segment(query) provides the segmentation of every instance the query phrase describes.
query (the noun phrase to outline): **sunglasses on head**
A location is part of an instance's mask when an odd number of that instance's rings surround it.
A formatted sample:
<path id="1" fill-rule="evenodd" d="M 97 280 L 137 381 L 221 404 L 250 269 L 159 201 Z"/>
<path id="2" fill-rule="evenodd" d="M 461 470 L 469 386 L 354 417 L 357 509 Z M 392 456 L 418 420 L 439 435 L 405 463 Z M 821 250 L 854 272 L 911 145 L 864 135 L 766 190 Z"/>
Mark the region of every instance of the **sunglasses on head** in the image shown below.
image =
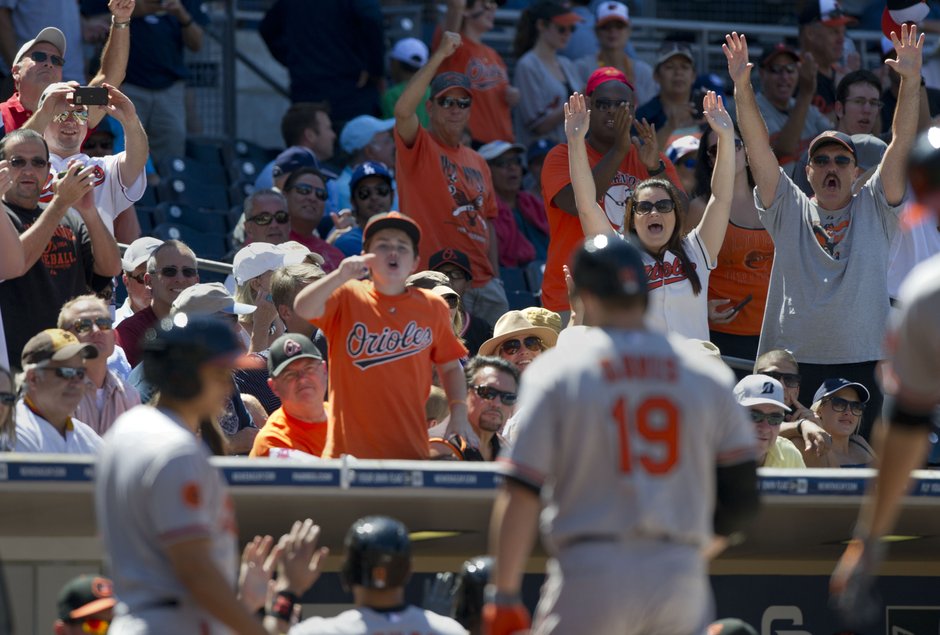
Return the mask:
<path id="1" fill-rule="evenodd" d="M 450 109 L 455 106 L 462 110 L 470 108 L 473 100 L 469 97 L 465 98 L 445 97 L 441 97 L 437 99 L 437 104 L 444 109 Z"/>
<path id="2" fill-rule="evenodd" d="M 246 220 L 246 222 L 251 222 L 261 226 L 265 226 L 271 224 L 272 220 L 277 222 L 279 224 L 285 224 L 289 222 L 289 213 L 284 210 L 280 210 L 273 213 L 267 212 L 263 212 Z"/>
<path id="3" fill-rule="evenodd" d="M 306 196 L 312 193 L 315 194 L 318 199 L 322 201 L 326 201 L 328 197 L 327 189 L 320 187 L 315 187 L 309 184 L 299 183 L 301 184 L 295 184 L 291 189 L 296 191 L 300 194 Z"/>
<path id="4" fill-rule="evenodd" d="M 53 66 L 64 67 L 65 60 L 61 56 L 40 51 L 34 51 L 29 54 L 29 58 L 33 61 L 39 63 L 43 63 L 49 60 Z"/>
<path id="5" fill-rule="evenodd" d="M 17 398 L 16 394 L 11 392 L 0 392 L 0 404 L 7 406 L 12 406 L 16 403 Z"/>
<path id="6" fill-rule="evenodd" d="M 717 155 L 718 149 L 717 143 L 712 145 L 707 148 L 707 154 L 710 158 L 714 159 Z M 736 152 L 740 151 L 743 147 L 743 140 L 735 138 L 734 143 Z"/>
<path id="7" fill-rule="evenodd" d="M 108 331 L 112 330 L 113 324 L 111 318 L 102 316 L 94 319 L 88 318 L 83 318 L 73 321 L 70 330 L 79 335 L 88 333 L 92 331 L 93 327 L 97 327 L 99 331 Z"/>
<path id="8" fill-rule="evenodd" d="M 662 214 L 665 214 L 673 212 L 675 208 L 675 204 L 673 200 L 669 198 L 665 198 L 654 202 L 650 201 L 641 201 L 634 204 L 634 213 L 641 216 L 650 214 L 654 210 Z"/>
<path id="9" fill-rule="evenodd" d="M 852 164 L 852 160 L 850 157 L 843 155 L 836 155 L 835 157 L 831 157 L 828 155 L 814 155 L 811 159 L 813 165 L 821 167 L 829 165 L 831 161 L 835 163 L 836 166 L 841 167 L 845 167 Z"/>
<path id="10" fill-rule="evenodd" d="M 799 388 L 801 384 L 801 375 L 797 374 L 777 372 L 775 371 L 766 371 L 761 373 L 772 378 L 777 380 L 785 386 L 789 388 Z"/>
<path id="11" fill-rule="evenodd" d="M 39 369 L 53 372 L 58 378 L 69 380 L 76 379 L 83 380 L 86 375 L 86 368 L 62 367 L 49 368 L 51 367 L 38 368 Z"/>
<path id="12" fill-rule="evenodd" d="M 831 397 L 826 400 L 835 412 L 845 412 L 847 408 L 851 408 L 851 415 L 859 416 L 864 413 L 867 404 L 857 401 L 852 401 L 837 397 Z"/>
<path id="13" fill-rule="evenodd" d="M 501 352 L 507 355 L 513 355 L 519 352 L 523 345 L 531 352 L 540 352 L 544 350 L 542 340 L 536 336 L 529 336 L 522 339 L 513 339 L 507 340 L 501 343 L 500 348 Z"/>
<path id="14" fill-rule="evenodd" d="M 180 274 L 187 278 L 192 278 L 198 276 L 198 269 L 191 267 L 184 267 L 180 268 L 175 266 L 168 266 L 160 269 L 159 273 L 164 277 L 170 278 L 175 277 Z"/>
<path id="15" fill-rule="evenodd" d="M 757 423 L 765 422 L 769 425 L 774 426 L 780 426 L 784 420 L 784 413 L 767 413 L 752 409 L 750 411 L 750 415 L 752 422 Z"/>
<path id="16" fill-rule="evenodd" d="M 515 404 L 517 400 L 517 393 L 504 391 L 488 386 L 480 385 L 470 386 L 480 398 L 489 401 L 499 398 L 500 402 L 504 405 L 510 406 Z"/>
<path id="17" fill-rule="evenodd" d="M 47 160 L 39 157 L 34 157 L 28 160 L 22 157 L 14 156 L 9 159 L 9 163 L 12 168 L 19 169 L 23 168 L 29 163 L 32 167 L 40 169 L 46 168 L 49 164 Z"/>
<path id="18" fill-rule="evenodd" d="M 89 114 L 87 110 L 75 110 L 73 111 L 66 111 L 54 115 L 52 121 L 56 123 L 63 123 L 70 118 L 74 118 L 77 123 L 82 124 L 87 122 Z"/>
<path id="19" fill-rule="evenodd" d="M 356 189 L 356 196 L 358 200 L 363 201 L 368 199 L 374 194 L 380 197 L 388 197 L 391 193 L 391 189 L 388 185 L 380 184 L 371 189 L 369 186 L 361 186 Z"/>

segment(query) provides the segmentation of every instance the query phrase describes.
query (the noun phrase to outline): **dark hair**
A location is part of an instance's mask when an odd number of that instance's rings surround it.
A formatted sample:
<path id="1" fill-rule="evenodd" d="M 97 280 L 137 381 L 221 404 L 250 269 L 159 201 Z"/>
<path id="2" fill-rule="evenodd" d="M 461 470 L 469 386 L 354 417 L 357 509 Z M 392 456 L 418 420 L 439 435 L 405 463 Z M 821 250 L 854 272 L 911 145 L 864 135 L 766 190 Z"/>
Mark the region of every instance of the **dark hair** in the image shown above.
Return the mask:
<path id="1" fill-rule="evenodd" d="M 329 102 L 299 102 L 292 105 L 282 117 L 281 126 L 281 132 L 284 142 L 287 147 L 298 145 L 301 140 L 306 129 L 311 128 L 320 135 L 317 113 L 322 112 L 326 114 L 330 113 Z"/>
<path id="2" fill-rule="evenodd" d="M 516 26 L 516 35 L 513 42 L 513 54 L 517 59 L 531 49 L 536 43 L 538 36 L 537 23 L 539 19 L 528 7 L 522 11 Z"/>
<path id="3" fill-rule="evenodd" d="M 283 190 L 285 193 L 294 187 L 301 176 L 308 175 L 313 175 L 321 179 L 325 187 L 327 180 L 326 176 L 320 171 L 312 167 L 303 167 L 291 172 L 286 181 Z"/>
<path id="4" fill-rule="evenodd" d="M 694 172 L 695 185 L 691 194 L 692 199 L 700 197 L 707 198 L 711 196 L 711 179 L 714 167 L 711 162 L 711 158 L 707 154 L 708 148 L 705 142 L 711 127 L 707 124 L 702 124 L 701 129 L 700 145 L 696 155 L 696 164 Z M 746 172 L 749 185 L 752 189 L 756 185 L 749 164 L 746 164 Z M 732 121 L 737 138 L 743 140 L 737 121 Z"/>
<path id="5" fill-rule="evenodd" d="M 636 234 L 633 211 L 639 192 L 645 189 L 658 188 L 665 190 L 674 204 L 675 224 L 674 229 L 664 249 L 676 254 L 683 268 L 696 296 L 700 294 L 702 290 L 701 280 L 682 244 L 682 228 L 687 211 L 686 206 L 686 198 L 670 180 L 659 178 L 648 178 L 637 185 L 626 205 L 626 224 L 630 232 Z M 653 253 L 643 245 L 641 241 L 637 240 L 638 245 L 657 259 L 661 257 L 661 253 Z"/>
<path id="6" fill-rule="evenodd" d="M 850 86 L 860 83 L 866 83 L 874 87 L 880 96 L 882 89 L 881 84 L 877 76 L 869 70 L 860 69 L 846 74 L 839 83 L 836 90 L 836 100 L 844 105 L 846 98 L 847 98 Z"/>
<path id="7" fill-rule="evenodd" d="M 520 374 L 516 366 L 504 359 L 494 356 L 475 356 L 469 360 L 464 369 L 467 386 L 471 386 L 477 373 L 484 368 L 492 368 L 498 371 L 504 372 L 512 377 L 518 387 L 520 379 Z"/>
<path id="8" fill-rule="evenodd" d="M 5 135 L 0 143 L 0 160 L 4 160 L 8 158 L 6 154 L 6 149 L 8 144 L 26 141 L 33 141 L 40 142 L 44 148 L 47 161 L 49 157 L 49 152 L 48 145 L 42 135 L 35 131 L 27 128 L 19 128 L 9 132 Z"/>

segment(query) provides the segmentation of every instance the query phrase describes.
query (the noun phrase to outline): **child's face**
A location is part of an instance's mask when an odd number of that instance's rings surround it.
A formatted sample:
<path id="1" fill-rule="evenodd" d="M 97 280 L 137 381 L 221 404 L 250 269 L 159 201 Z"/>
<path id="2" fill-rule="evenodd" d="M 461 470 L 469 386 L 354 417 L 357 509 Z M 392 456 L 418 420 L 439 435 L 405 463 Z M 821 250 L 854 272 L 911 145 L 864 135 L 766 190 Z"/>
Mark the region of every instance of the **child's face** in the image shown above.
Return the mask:
<path id="1" fill-rule="evenodd" d="M 408 276 L 415 272 L 417 265 L 417 260 L 411 238 L 402 230 L 389 228 L 378 231 L 371 240 L 368 249 L 369 253 L 373 253 L 377 256 L 371 267 L 373 278 L 382 282 L 399 282 L 404 283 Z"/>

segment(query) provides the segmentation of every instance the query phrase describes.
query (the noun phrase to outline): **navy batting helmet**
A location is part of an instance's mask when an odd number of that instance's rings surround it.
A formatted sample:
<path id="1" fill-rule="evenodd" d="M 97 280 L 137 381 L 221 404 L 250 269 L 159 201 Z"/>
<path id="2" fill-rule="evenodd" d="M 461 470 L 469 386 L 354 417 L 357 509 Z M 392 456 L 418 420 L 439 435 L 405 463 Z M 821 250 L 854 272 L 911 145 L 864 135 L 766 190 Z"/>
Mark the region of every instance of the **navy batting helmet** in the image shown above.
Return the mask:
<path id="1" fill-rule="evenodd" d="M 625 298 L 647 295 L 647 277 L 640 253 L 629 241 L 615 236 L 597 235 L 586 239 L 572 257 L 572 274 L 575 286 L 578 291 L 587 291 L 602 298 Z"/>
<path id="2" fill-rule="evenodd" d="M 479 623 L 483 608 L 484 598 L 484 588 L 488 584 L 493 565 L 493 559 L 488 556 L 478 556 L 465 561 L 458 576 L 458 588 L 456 596 L 455 619 L 467 629 Z"/>
<path id="3" fill-rule="evenodd" d="M 382 589 L 403 586 L 410 575 L 411 559 L 411 546 L 407 528 L 400 521 L 384 516 L 369 516 L 357 520 L 350 528 L 345 537 L 346 559 L 341 570 L 342 582 L 348 588 L 358 585 L 369 588 Z"/>
<path id="4" fill-rule="evenodd" d="M 940 127 L 931 127 L 918 136 L 909 156 L 909 177 L 913 192 L 918 199 L 922 199 L 926 195 L 940 191 Z"/>

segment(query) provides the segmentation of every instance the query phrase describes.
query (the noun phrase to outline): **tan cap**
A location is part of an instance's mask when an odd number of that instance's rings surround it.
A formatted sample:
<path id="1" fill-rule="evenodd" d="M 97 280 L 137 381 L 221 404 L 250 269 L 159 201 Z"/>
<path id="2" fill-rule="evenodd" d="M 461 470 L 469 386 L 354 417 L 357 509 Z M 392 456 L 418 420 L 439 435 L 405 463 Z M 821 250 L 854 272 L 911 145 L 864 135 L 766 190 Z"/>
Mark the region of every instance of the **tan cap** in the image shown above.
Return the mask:
<path id="1" fill-rule="evenodd" d="M 83 344 L 70 332 L 55 328 L 44 330 L 31 338 L 23 348 L 21 357 L 22 365 L 33 364 L 39 364 L 50 361 L 63 361 L 79 355 L 84 359 L 98 358 L 98 348 L 92 344 Z"/>
<path id="2" fill-rule="evenodd" d="M 66 38 L 63 32 L 57 28 L 53 27 L 47 27 L 42 29 L 36 37 L 24 43 L 17 53 L 13 61 L 13 66 L 16 66 L 25 54 L 34 46 L 42 42 L 47 42 L 59 49 L 61 55 L 64 57 L 66 53 Z"/>
<path id="3" fill-rule="evenodd" d="M 237 302 L 221 282 L 196 284 L 183 290 L 173 303 L 171 309 L 171 316 L 181 312 L 190 315 L 212 315 L 218 313 L 245 315 L 255 312 L 256 307 L 251 305 Z"/>

